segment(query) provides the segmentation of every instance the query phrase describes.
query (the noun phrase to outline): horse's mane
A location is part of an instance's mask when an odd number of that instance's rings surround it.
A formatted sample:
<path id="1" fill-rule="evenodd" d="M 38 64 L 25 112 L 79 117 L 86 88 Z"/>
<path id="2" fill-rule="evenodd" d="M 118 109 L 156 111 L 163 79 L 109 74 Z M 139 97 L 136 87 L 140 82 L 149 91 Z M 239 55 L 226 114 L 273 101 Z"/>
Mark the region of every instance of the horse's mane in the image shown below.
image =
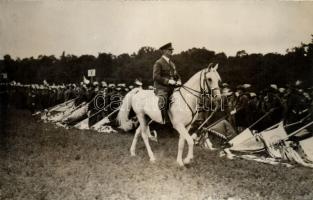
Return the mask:
<path id="1" fill-rule="evenodd" d="M 198 71 L 189 78 L 184 84 L 185 84 L 189 81 L 191 80 L 198 75 L 201 76 L 198 74 L 204 73 L 202 72 L 207 73 L 209 72 L 209 68 L 207 67 L 204 68 Z M 215 72 L 217 76 L 219 81 L 223 81 L 222 80 L 219 74 L 216 70 L 212 71 Z"/>

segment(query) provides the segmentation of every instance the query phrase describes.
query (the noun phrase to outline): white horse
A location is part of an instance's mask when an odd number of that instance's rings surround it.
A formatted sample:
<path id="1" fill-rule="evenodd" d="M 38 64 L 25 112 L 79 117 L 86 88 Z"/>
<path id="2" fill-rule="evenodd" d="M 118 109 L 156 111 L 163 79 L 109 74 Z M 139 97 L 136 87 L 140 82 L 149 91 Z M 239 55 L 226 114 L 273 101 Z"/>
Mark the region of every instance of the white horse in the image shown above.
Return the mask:
<path id="1" fill-rule="evenodd" d="M 179 134 L 177 161 L 180 166 L 184 166 L 184 164 L 189 164 L 193 158 L 193 151 L 194 141 L 188 132 L 192 124 L 198 116 L 198 104 L 202 97 L 209 94 L 215 99 L 219 99 L 221 94 L 220 92 L 219 83 L 221 79 L 217 71 L 218 65 L 213 68 L 211 63 L 208 67 L 198 72 L 194 75 L 183 85 L 179 88 L 175 89 L 172 95 L 171 102 L 168 112 L 173 128 L 176 129 Z M 139 126 L 136 131 L 130 150 L 132 156 L 135 156 L 135 150 L 139 134 L 141 134 L 151 162 L 155 162 L 155 157 L 151 149 L 149 142 L 150 131 L 148 124 L 148 117 L 152 120 L 158 123 L 163 123 L 161 112 L 158 106 L 158 98 L 152 90 L 146 90 L 135 88 L 127 94 L 123 100 L 117 119 L 120 124 L 122 129 L 127 130 L 131 128 L 132 121 L 128 117 L 130 110 L 133 109 L 139 122 Z M 188 148 L 188 153 L 183 162 L 182 156 L 185 142 L 187 140 Z"/>

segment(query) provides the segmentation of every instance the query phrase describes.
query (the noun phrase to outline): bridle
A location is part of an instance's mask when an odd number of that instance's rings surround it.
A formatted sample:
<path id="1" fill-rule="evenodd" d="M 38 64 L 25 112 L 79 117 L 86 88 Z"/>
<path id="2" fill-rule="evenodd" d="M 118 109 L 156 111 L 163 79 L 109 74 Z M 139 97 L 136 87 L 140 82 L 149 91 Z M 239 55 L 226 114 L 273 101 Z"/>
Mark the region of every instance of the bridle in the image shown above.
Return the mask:
<path id="1" fill-rule="evenodd" d="M 183 89 L 187 91 L 187 92 L 191 94 L 198 99 L 204 100 L 202 99 L 206 98 L 206 96 L 216 97 L 217 96 L 212 96 L 212 92 L 215 90 L 219 90 L 220 89 L 219 87 L 211 88 L 210 89 L 209 82 L 209 81 L 206 74 L 210 72 L 206 69 L 207 70 L 202 70 L 200 73 L 199 86 L 200 84 L 200 91 L 194 89 L 187 86 L 183 85 L 180 87 L 179 87 L 178 91 L 185 103 L 191 112 L 192 113 L 192 117 L 191 121 L 187 124 L 187 126 L 191 124 L 194 119 L 194 118 L 198 112 L 198 110 L 194 111 L 193 110 L 186 100 L 184 96 L 181 91 L 181 89 Z M 214 112 L 217 110 L 215 109 L 213 112 Z M 204 77 L 203 75 L 204 73 Z"/>

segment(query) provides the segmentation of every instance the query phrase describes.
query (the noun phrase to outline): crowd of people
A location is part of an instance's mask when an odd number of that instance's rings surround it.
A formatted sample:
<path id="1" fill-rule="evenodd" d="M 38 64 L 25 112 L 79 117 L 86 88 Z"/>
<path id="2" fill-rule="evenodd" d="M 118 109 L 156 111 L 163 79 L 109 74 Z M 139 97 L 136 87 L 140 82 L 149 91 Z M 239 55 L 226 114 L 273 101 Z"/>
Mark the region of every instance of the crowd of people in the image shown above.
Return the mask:
<path id="1" fill-rule="evenodd" d="M 72 100 L 74 100 L 74 104 L 77 108 L 83 104 L 88 104 L 88 110 L 89 124 L 90 126 L 98 121 L 110 112 L 111 112 L 118 107 L 118 105 L 106 106 L 110 103 L 113 104 L 114 102 L 119 103 L 128 91 L 136 87 L 142 87 L 142 83 L 137 80 L 133 83 L 135 84 L 127 85 L 124 83 L 107 83 L 104 81 L 99 82 L 97 81 L 90 83 L 89 81 L 76 84 L 48 85 L 45 80 L 42 84 L 23 84 L 14 81 L 10 82 L 1 82 L 1 96 L 3 100 L 2 105 L 7 107 L 12 106 L 19 109 L 28 109 L 33 114 L 43 111 L 47 111 L 51 108 L 59 104 Z M 76 122 L 71 122 L 72 124 Z"/>
<path id="2" fill-rule="evenodd" d="M 221 87 L 222 99 L 221 107 L 215 111 L 214 115 L 210 116 L 211 112 L 203 111 L 199 116 L 198 121 L 194 124 L 192 132 L 195 132 L 205 121 L 206 125 L 205 127 L 210 127 L 207 130 L 224 135 L 227 142 L 247 128 L 251 129 L 255 132 L 260 132 L 282 121 L 285 126 L 287 134 L 293 132 L 313 120 L 313 88 L 304 88 L 301 81 L 297 81 L 293 84 L 288 85 L 285 87 L 279 87 L 275 84 L 271 84 L 266 88 L 257 92 L 251 84 L 243 84 L 236 87 L 230 87 L 227 83 L 223 83 Z M 290 139 L 300 140 L 312 136 L 313 130 L 311 126 Z"/>
<path id="3" fill-rule="evenodd" d="M 114 94 L 118 95 L 123 96 L 131 89 L 137 85 L 130 85 L 128 86 L 124 83 L 116 84 L 112 83 L 108 84 L 104 81 L 100 82 L 87 83 L 73 84 L 52 85 L 46 84 L 22 84 L 18 82 L 13 81 L 9 83 L 5 82 L 1 83 L 1 89 L 3 94 L 5 93 L 10 105 L 12 105 L 20 109 L 29 109 L 33 113 L 43 110 L 47 109 L 56 105 L 67 101 L 75 98 L 75 105 L 78 105 L 84 101 L 88 102 L 92 100 L 96 94 L 103 92 L 109 94 L 106 98 Z"/>
<path id="4" fill-rule="evenodd" d="M 234 87 L 231 86 L 226 83 L 221 83 L 221 90 L 222 98 L 220 108 L 206 124 L 210 125 L 223 118 L 224 120 L 217 124 L 225 126 L 223 134 L 232 137 L 248 127 L 253 126 L 253 130 L 261 131 L 282 120 L 287 124 L 291 124 L 300 121 L 299 126 L 311 120 L 312 122 L 313 102 L 313 88 L 303 88 L 300 80 L 295 83 L 282 88 L 272 84 L 260 91 L 256 91 L 252 85 L 248 84 L 244 84 Z M 118 107 L 118 105 L 112 107 L 112 102 L 120 103 L 126 93 L 136 87 L 143 87 L 146 89 L 153 89 L 152 85 L 146 87 L 137 81 L 131 85 L 127 85 L 123 83 L 118 84 L 102 82 L 84 83 L 76 84 L 50 85 L 46 83 L 42 84 L 21 84 L 14 81 L 10 82 L 1 82 L 1 97 L 7 99 L 8 104 L 20 109 L 28 109 L 33 113 L 44 110 L 66 101 L 73 99 L 77 107 L 84 102 L 88 104 L 88 108 L 89 126 L 91 126 Z M 211 112 L 210 110 L 199 110 L 199 115 L 193 129 L 196 129 L 207 119 Z M 297 126 L 290 128 L 294 130 Z"/>

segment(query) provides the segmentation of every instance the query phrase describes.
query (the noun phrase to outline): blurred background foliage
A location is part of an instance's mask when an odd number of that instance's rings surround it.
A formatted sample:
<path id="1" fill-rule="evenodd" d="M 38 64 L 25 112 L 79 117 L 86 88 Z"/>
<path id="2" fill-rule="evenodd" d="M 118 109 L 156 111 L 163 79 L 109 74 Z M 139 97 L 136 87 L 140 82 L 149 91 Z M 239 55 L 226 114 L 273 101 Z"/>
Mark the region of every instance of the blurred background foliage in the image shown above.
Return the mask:
<path id="1" fill-rule="evenodd" d="M 154 62 L 161 56 L 160 52 L 155 48 L 146 46 L 141 48 L 137 52 L 130 55 L 125 53 L 117 56 L 110 53 L 100 53 L 96 56 L 88 55 L 75 56 L 64 52 L 58 58 L 54 55 L 40 55 L 36 58 L 32 57 L 28 58 L 18 58 L 14 59 L 9 55 L 5 55 L 0 62 L 0 71 L 8 73 L 9 80 L 14 80 L 23 83 L 42 83 L 45 79 L 49 84 L 76 83 L 82 82 L 82 77 L 87 75 L 87 69 L 96 69 L 96 76 L 94 80 L 100 81 L 104 80 L 108 82 L 121 82 L 130 83 L 139 78 L 145 84 L 152 84 L 152 71 Z M 272 83 L 279 85 L 285 85 L 299 79 L 303 81 L 306 86 L 312 86 L 313 78 L 313 34 L 311 43 L 307 44 L 302 43 L 298 46 L 291 49 L 287 49 L 284 55 L 276 53 L 258 54 L 250 54 L 244 50 L 239 50 L 235 56 L 228 56 L 222 52 L 217 53 L 211 50 L 204 48 L 193 48 L 173 55 L 173 59 L 176 65 L 178 71 L 184 81 L 188 80 L 193 74 L 207 66 L 211 62 L 219 63 L 219 71 L 223 81 L 233 85 L 248 83 L 255 85 L 258 88 L 262 88 Z"/>

